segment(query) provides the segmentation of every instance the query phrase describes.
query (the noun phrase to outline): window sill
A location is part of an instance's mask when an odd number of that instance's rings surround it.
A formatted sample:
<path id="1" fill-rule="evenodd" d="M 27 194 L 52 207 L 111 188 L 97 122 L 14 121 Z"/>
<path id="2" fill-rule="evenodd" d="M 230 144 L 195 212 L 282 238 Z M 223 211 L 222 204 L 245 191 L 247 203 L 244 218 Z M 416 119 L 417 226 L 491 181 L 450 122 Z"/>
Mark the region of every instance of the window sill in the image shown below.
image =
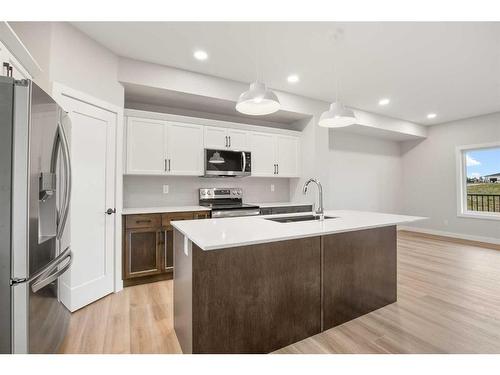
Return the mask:
<path id="1" fill-rule="evenodd" d="M 483 219 L 486 220 L 496 220 L 500 221 L 500 213 L 495 213 L 489 212 L 491 213 L 484 212 L 468 211 L 466 212 L 458 213 L 457 216 L 463 218 Z"/>

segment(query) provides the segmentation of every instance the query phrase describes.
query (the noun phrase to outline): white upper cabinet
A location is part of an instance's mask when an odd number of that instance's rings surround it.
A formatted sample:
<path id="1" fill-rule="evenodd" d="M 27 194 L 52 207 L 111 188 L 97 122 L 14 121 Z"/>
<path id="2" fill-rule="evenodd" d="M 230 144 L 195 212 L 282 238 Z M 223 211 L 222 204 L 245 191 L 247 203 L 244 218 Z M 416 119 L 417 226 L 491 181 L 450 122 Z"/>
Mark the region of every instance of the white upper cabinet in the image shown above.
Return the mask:
<path id="1" fill-rule="evenodd" d="M 298 137 L 281 135 L 276 135 L 276 152 L 277 172 L 278 176 L 283 177 L 299 177 L 299 162 L 300 144 L 300 140 Z"/>
<path id="2" fill-rule="evenodd" d="M 275 135 L 273 134 L 252 132 L 250 135 L 250 140 L 252 169 L 251 176 L 266 177 L 276 177 L 275 141 Z"/>
<path id="3" fill-rule="evenodd" d="M 239 151 L 246 151 L 249 149 L 248 144 L 248 133 L 249 132 L 240 130 L 232 129 L 227 129 L 227 132 L 229 149 Z"/>
<path id="4" fill-rule="evenodd" d="M 228 144 L 227 139 L 227 131 L 225 128 L 215 127 L 210 127 L 206 126 L 204 130 L 205 132 L 205 143 L 204 141 L 205 148 L 214 149 L 226 149 Z"/>
<path id="5" fill-rule="evenodd" d="M 231 129 L 219 127 L 215 127 L 205 126 L 205 148 L 213 149 L 242 151 L 246 151 L 249 149 L 247 140 L 248 136 L 248 132 L 243 130 Z"/>
<path id="6" fill-rule="evenodd" d="M 201 175 L 203 171 L 203 127 L 198 125 L 170 122 L 159 120 L 128 117 L 127 124 L 127 151 L 126 174 L 159 175 Z"/>
<path id="7" fill-rule="evenodd" d="M 252 176 L 261 177 L 299 177 L 299 166 L 300 138 L 293 136 L 279 135 L 264 133 L 258 133 L 250 132 L 250 140 L 252 155 Z"/>
<path id="8" fill-rule="evenodd" d="M 206 126 L 172 120 L 164 120 L 155 115 L 156 119 L 131 116 L 126 117 L 126 153 L 125 174 L 148 175 L 165 175 L 202 176 L 204 172 L 204 148 L 224 150 L 243 151 L 251 151 L 252 176 L 259 177 L 277 177 L 290 178 L 299 177 L 300 153 L 300 136 L 295 136 L 296 132 L 283 132 L 279 134 L 213 126 Z"/>
<path id="9" fill-rule="evenodd" d="M 167 174 L 176 175 L 194 175 L 199 176 L 203 174 L 203 127 L 198 125 L 168 122 L 166 129 L 166 144 Z"/>
<path id="10" fill-rule="evenodd" d="M 165 122 L 158 120 L 128 117 L 127 126 L 127 149 L 126 174 L 164 174 L 166 169 L 165 162 L 165 151 L 164 147 L 165 131 Z"/>

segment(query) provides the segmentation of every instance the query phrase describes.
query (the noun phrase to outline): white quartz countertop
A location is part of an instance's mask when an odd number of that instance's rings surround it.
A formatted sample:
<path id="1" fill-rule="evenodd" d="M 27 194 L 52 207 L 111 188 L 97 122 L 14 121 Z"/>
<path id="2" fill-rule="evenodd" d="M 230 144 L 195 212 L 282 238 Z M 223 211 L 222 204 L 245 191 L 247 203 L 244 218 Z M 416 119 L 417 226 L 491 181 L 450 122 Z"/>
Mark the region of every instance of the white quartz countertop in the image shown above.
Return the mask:
<path id="1" fill-rule="evenodd" d="M 210 211 L 210 209 L 206 207 L 200 206 L 166 206 L 162 207 L 150 207 L 128 208 L 123 208 L 122 213 L 123 215 L 142 214 L 160 213 L 175 212 L 203 211 Z"/>
<path id="2" fill-rule="evenodd" d="M 211 250 L 256 244 L 332 234 L 393 225 L 417 221 L 425 219 L 421 217 L 399 215 L 360 211 L 340 210 L 329 210 L 324 213 L 328 216 L 334 216 L 336 219 L 326 219 L 322 221 L 309 221 L 286 223 L 282 223 L 266 220 L 266 218 L 307 215 L 309 213 L 303 213 L 227 218 L 181 221 L 173 221 L 172 225 L 191 241 L 204 250 Z"/>
<path id="3" fill-rule="evenodd" d="M 290 202 L 275 202 L 263 203 L 255 202 L 251 202 L 247 204 L 251 204 L 256 205 L 262 208 L 275 207 L 283 207 L 304 206 L 311 206 L 314 204 L 310 203 L 306 203 Z"/>

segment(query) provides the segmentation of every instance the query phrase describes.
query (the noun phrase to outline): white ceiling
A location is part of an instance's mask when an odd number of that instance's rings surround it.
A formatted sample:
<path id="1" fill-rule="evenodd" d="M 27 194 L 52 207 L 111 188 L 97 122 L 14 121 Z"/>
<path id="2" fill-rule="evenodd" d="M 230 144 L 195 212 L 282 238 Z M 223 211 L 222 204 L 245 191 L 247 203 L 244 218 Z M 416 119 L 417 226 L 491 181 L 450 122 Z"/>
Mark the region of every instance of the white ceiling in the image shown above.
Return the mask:
<path id="1" fill-rule="evenodd" d="M 161 64 L 244 82 L 254 81 L 258 70 L 268 85 L 273 88 L 330 102 L 335 98 L 334 66 L 336 65 L 340 82 L 340 98 L 349 106 L 423 124 L 431 124 L 500 111 L 500 23 L 334 23 L 288 22 L 284 23 L 162 22 L 76 22 L 75 26 L 120 56 Z M 202 62 L 195 60 L 192 55 L 197 48 L 208 52 L 209 59 Z M 292 73 L 300 75 L 300 82 L 291 86 L 285 78 Z M 378 106 L 378 99 L 389 97 L 392 103 L 385 107 Z M 427 120 L 426 113 L 437 112 L 436 120 Z M 332 38 L 333 34 L 342 36 L 335 43 Z"/>

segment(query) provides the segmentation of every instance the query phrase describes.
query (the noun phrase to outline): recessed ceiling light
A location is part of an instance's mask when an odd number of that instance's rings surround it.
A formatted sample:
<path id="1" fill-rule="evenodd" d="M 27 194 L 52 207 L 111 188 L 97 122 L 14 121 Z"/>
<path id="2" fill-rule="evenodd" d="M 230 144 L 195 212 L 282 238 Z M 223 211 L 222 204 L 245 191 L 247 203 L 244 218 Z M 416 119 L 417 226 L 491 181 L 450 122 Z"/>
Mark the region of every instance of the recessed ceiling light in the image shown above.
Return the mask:
<path id="1" fill-rule="evenodd" d="M 383 98 L 379 100 L 378 104 L 382 106 L 384 106 L 390 103 L 390 99 L 386 98 Z"/>
<path id="2" fill-rule="evenodd" d="M 295 83 L 299 82 L 299 76 L 295 74 L 294 74 L 287 76 L 287 81 L 290 83 Z"/>
<path id="3" fill-rule="evenodd" d="M 437 115 L 434 113 L 431 113 L 427 114 L 427 117 L 428 119 L 432 119 L 436 118 Z"/>
<path id="4" fill-rule="evenodd" d="M 196 50 L 193 54 L 194 58 L 201 61 L 206 60 L 208 57 L 208 53 L 202 50 Z"/>

